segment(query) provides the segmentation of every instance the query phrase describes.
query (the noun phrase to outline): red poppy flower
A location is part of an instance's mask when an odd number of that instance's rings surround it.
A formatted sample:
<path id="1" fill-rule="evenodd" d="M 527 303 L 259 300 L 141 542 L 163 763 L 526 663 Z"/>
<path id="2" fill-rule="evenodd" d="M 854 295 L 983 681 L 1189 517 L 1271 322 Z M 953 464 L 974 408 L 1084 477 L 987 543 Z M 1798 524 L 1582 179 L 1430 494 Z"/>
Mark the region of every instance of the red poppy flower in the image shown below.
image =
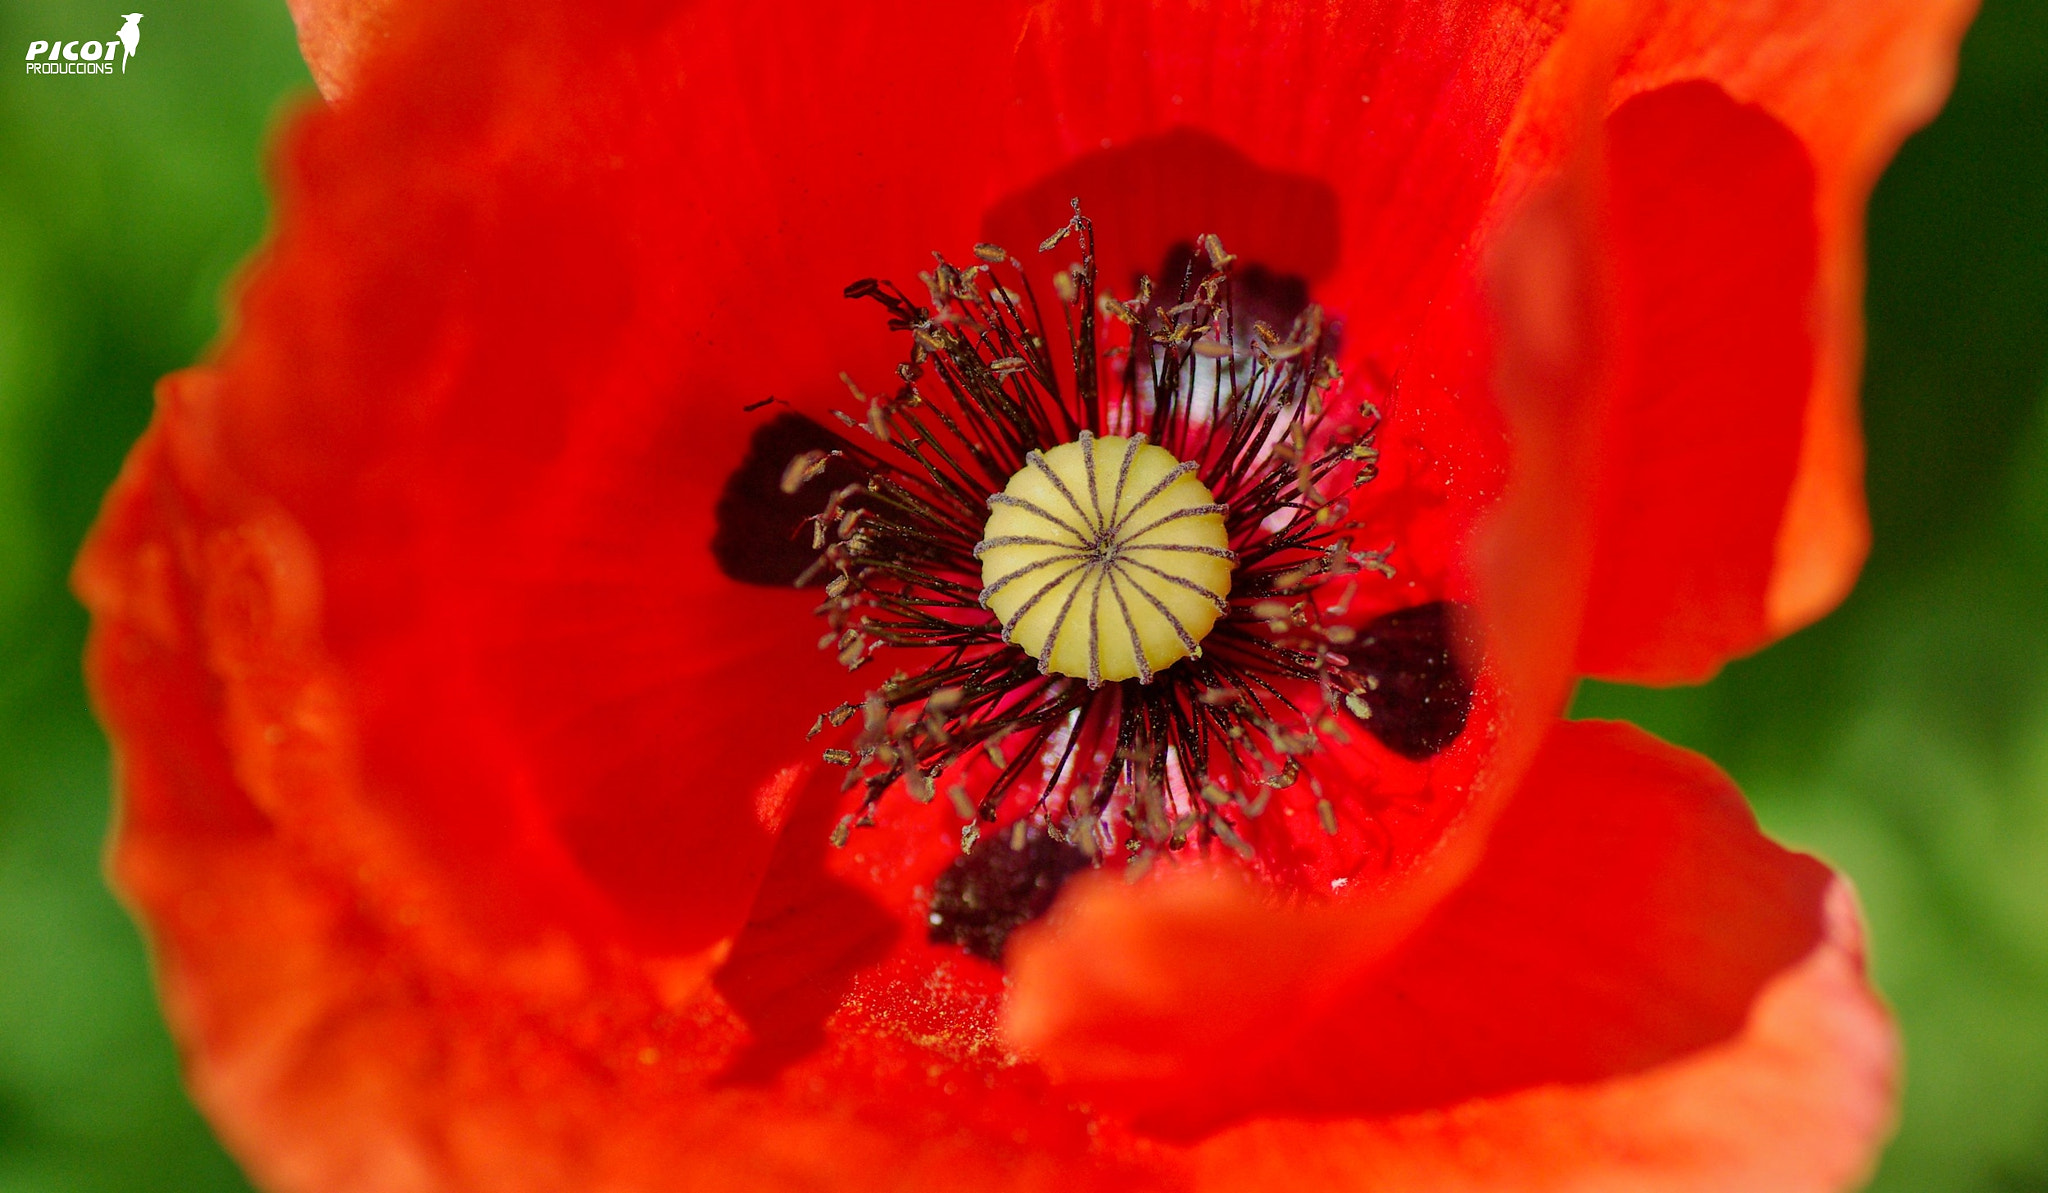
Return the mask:
<path id="1" fill-rule="evenodd" d="M 1861 203 L 1893 145 L 1940 101 L 1967 3 L 1516 6 L 1512 4 L 972 4 L 924 11 L 667 7 L 294 6 L 331 106 L 296 119 L 279 154 L 279 219 L 214 363 L 170 378 L 77 570 L 96 623 L 87 667 L 121 761 L 114 876 L 147 925 L 196 1096 L 260 1182 L 290 1190 L 1021 1187 L 1834 1188 L 1862 1173 L 1889 1119 L 1896 1045 L 1863 977 L 1853 900 L 1824 866 L 1771 845 L 1712 766 L 1627 727 L 1556 720 L 1574 675 L 1689 679 L 1824 612 L 1850 583 L 1864 547 L 1853 417 Z M 1036 671 L 973 594 L 971 508 L 1069 417 L 1110 442 L 1146 425 L 1193 468 L 1232 571 L 1208 649 L 1142 677 Z M 1219 443 L 1242 375 L 1273 420 Z M 1059 324 L 1100 313 L 1107 330 L 1063 364 Z"/>

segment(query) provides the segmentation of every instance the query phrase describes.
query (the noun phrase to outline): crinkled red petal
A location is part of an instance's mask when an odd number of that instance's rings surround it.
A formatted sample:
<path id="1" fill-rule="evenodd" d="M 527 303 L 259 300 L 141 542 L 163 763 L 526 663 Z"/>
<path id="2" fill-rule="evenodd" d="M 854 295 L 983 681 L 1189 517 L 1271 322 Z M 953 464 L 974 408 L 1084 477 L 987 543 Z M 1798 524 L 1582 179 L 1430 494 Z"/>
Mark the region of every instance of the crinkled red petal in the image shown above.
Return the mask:
<path id="1" fill-rule="evenodd" d="M 1905 135 L 1932 116 L 1949 88 L 1956 44 L 1976 7 L 1974 0 L 1852 4 L 1796 2 L 1596 9 L 1568 30 L 1573 50 L 1613 62 L 1606 133 L 1610 261 L 1616 280 L 1615 373 L 1603 449 L 1608 465 L 1580 670 L 1637 683 L 1691 681 L 1829 611 L 1850 589 L 1868 546 L 1855 392 L 1860 378 L 1863 207 L 1878 174 Z"/>
<path id="2" fill-rule="evenodd" d="M 1796 469 L 1814 371 L 1814 328 L 1810 315 L 1817 265 L 1813 165 L 1793 133 L 1757 108 L 1739 105 L 1711 83 L 1680 83 L 1630 99 L 1606 120 L 1605 159 L 1616 329 L 1593 572 L 1578 668 L 1591 674 L 1667 680 L 1699 677 L 1768 635 L 1765 596 L 1776 561 L 1775 527 L 1782 521 Z"/>
<path id="3" fill-rule="evenodd" d="M 1171 1137 L 1195 1138 L 1245 1116 L 1382 1119 L 1550 1085 L 1596 1083 L 1643 1072 L 1740 1035 L 1765 989 L 1821 946 L 1829 933 L 1827 868 L 1765 840 L 1733 784 L 1705 761 L 1622 724 L 1561 723 L 1548 739 L 1469 879 L 1410 929 L 1374 900 L 1287 909 L 1239 884 L 1201 875 L 1174 876 L 1127 894 L 1101 879 L 1017 942 L 1007 1025 L 1012 1039 L 1093 1104 L 1121 1111 Z M 1261 924 L 1259 939 L 1230 929 L 1238 920 Z"/>
<path id="4" fill-rule="evenodd" d="M 1829 1193 L 1858 1187 L 1869 1176 L 1874 1149 L 1891 1130 L 1899 1082 L 1899 1045 L 1889 1017 L 1867 985 L 1855 898 L 1838 878 L 1826 894 L 1826 935 L 1810 956 L 1765 986 L 1737 1037 L 1656 1069 L 1586 1085 L 1544 1086 L 1437 1110 L 1385 1119 L 1299 1119 L 1256 1122 L 1221 1133 L 1197 1148 L 1198 1189 L 1251 1193 L 1309 1190 L 1447 1190 L 1462 1193 L 1588 1193 L 1600 1190 L 1779 1190 L 1785 1193 Z"/>

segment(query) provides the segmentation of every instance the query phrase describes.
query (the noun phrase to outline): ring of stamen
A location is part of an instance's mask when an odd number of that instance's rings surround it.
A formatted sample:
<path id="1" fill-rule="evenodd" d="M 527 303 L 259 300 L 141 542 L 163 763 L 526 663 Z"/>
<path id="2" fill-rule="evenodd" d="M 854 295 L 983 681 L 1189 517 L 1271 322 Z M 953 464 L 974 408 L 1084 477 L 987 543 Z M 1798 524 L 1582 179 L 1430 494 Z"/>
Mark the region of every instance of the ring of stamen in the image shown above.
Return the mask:
<path id="1" fill-rule="evenodd" d="M 1200 643 L 1227 608 L 1235 556 L 1228 546 L 1227 509 L 1194 474 L 1195 467 L 1138 435 L 1098 437 L 1084 430 L 1076 441 L 1027 454 L 1027 462 L 989 502 L 990 514 L 974 553 L 983 568 L 980 601 L 1001 623 L 1003 638 L 1032 655 L 1042 672 L 1086 679 L 1090 686 L 1135 678 L 1144 683 L 1182 658 L 1200 655 Z"/>
<path id="2" fill-rule="evenodd" d="M 809 524 L 817 560 L 799 582 L 825 576 L 821 646 L 854 670 L 891 656 L 901 661 L 858 703 L 844 703 L 817 718 L 812 736 L 859 721 L 823 754 L 866 794 L 831 835 L 843 846 L 897 788 L 923 804 L 944 795 L 965 821 L 960 848 L 972 858 L 986 828 L 1008 824 L 1006 851 L 1037 833 L 1100 861 L 1108 850 L 1144 866 L 1156 851 L 1212 842 L 1249 856 L 1254 846 L 1239 830 L 1301 778 L 1327 832 L 1337 823 L 1304 760 L 1359 720 L 1371 731 L 1396 721 L 1371 703 L 1379 679 L 1344 613 L 1366 573 L 1389 575 L 1387 548 L 1361 544 L 1348 492 L 1373 479 L 1378 409 L 1346 393 L 1322 311 L 1311 304 L 1278 329 L 1234 306 L 1229 255 L 1214 241 L 1158 296 L 1144 279 L 1128 303 L 1098 291 L 1092 225 L 1078 210 L 1039 250 L 1074 252 L 1078 260 L 1052 275 L 1072 359 L 1063 376 L 1025 269 L 996 246 L 976 246 L 977 264 L 963 269 L 942 259 L 924 275 L 928 307 L 888 283 L 863 278 L 846 295 L 878 303 L 911 342 L 891 393 L 868 395 L 846 380 L 857 409 L 833 414 L 848 431 L 831 455 L 866 470 L 866 480 L 834 486 Z M 782 484 L 801 487 L 819 466 L 810 453 L 789 463 Z"/>

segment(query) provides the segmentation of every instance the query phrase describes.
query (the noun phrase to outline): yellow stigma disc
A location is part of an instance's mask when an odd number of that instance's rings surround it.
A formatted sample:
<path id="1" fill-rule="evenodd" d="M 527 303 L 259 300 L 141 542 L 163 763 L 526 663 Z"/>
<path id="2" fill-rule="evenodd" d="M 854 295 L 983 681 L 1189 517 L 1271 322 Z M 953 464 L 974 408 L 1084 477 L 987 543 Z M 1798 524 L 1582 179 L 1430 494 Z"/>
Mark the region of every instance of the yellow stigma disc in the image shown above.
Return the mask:
<path id="1" fill-rule="evenodd" d="M 1225 511 L 1187 463 L 1137 437 L 1099 437 L 1083 431 L 1078 441 L 1027 455 L 1027 463 L 989 503 L 991 511 L 975 553 L 982 565 L 981 604 L 1000 620 L 1005 639 L 1034 656 L 1042 670 L 1099 683 L 1137 678 L 1143 683 L 1181 658 L 1194 655 L 1226 606 L 1235 557 L 1229 549 Z"/>

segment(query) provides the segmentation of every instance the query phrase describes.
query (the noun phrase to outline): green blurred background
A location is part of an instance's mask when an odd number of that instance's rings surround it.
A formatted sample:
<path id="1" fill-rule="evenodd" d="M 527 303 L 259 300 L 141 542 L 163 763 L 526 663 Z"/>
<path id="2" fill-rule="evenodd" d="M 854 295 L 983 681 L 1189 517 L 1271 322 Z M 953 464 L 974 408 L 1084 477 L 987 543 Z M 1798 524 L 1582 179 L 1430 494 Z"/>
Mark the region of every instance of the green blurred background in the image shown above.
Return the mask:
<path id="1" fill-rule="evenodd" d="M 2048 1193 L 2048 0 L 1991 0 L 1965 48 L 1960 83 L 1944 115 L 1908 145 L 1877 191 L 1871 214 L 1867 420 L 1876 551 L 1853 598 L 1829 620 L 1695 688 L 1657 692 L 1596 684 L 1580 695 L 1579 714 L 1627 717 L 1716 759 L 1739 779 L 1774 834 L 1826 857 L 1856 878 L 1872 919 L 1877 977 L 1904 1022 L 1909 1060 L 1905 1121 L 1877 1179 L 1877 1189 Z M 155 1012 L 139 939 L 99 876 L 109 790 L 105 745 L 85 705 L 77 668 L 85 619 L 65 590 L 65 570 L 125 450 L 147 420 L 153 380 L 199 356 L 218 328 L 220 288 L 265 224 L 258 150 L 281 111 L 309 87 L 282 0 L 210 0 L 146 16 L 135 66 L 115 78 L 15 76 L 0 91 L 0 1191 L 246 1189 L 180 1091 L 173 1051 Z M 114 10 L 55 0 L 9 0 L 0 10 L 0 51 L 41 39 L 115 35 Z"/>

